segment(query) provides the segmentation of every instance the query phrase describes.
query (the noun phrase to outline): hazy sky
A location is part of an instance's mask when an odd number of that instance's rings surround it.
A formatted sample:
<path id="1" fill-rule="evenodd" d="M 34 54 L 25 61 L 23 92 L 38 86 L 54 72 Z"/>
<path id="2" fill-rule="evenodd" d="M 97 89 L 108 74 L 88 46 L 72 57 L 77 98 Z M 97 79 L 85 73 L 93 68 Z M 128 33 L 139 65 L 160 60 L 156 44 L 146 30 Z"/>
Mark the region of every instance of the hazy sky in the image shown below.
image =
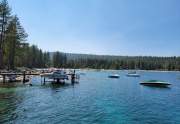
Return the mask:
<path id="1" fill-rule="evenodd" d="M 142 55 L 171 56 L 173 55 L 180 56 L 180 0 L 9 0 L 9 3 L 12 8 L 13 13 L 18 15 L 22 24 L 29 35 L 28 42 L 37 45 L 44 50 L 49 51 L 55 51 L 57 50 L 65 52 L 78 53 L 104 54 L 117 55 Z"/>

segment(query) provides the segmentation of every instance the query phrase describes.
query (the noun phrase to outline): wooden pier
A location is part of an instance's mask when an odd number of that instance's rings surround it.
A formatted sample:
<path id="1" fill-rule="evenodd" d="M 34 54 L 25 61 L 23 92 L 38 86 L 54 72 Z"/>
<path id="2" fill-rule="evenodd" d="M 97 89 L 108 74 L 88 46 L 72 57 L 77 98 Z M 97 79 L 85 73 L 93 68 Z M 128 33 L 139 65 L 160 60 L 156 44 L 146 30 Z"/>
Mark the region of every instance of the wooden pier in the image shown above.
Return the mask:
<path id="1" fill-rule="evenodd" d="M 6 83 L 6 77 L 15 76 L 23 76 L 23 78 L 22 82 L 25 83 L 26 81 L 26 76 L 32 76 L 39 75 L 41 74 L 33 73 L 28 73 L 24 72 L 22 73 L 0 73 L 0 74 L 3 78 L 3 83 Z"/>
<path id="2" fill-rule="evenodd" d="M 25 71 L 20 73 L 15 73 L 5 72 L 1 72 L 0 75 L 1 75 L 3 80 L 1 81 L 4 83 L 6 83 L 7 82 L 6 77 L 18 76 L 22 76 L 22 82 L 25 83 L 27 82 L 27 77 L 25 76 L 40 76 L 41 78 L 41 82 L 45 82 L 43 83 L 46 84 L 44 83 L 48 81 L 45 79 L 50 79 L 54 81 L 52 82 L 61 83 L 65 83 L 65 80 L 69 80 L 70 79 L 72 84 L 73 83 L 80 81 L 79 80 L 80 76 L 76 74 L 75 70 L 69 73 L 64 72 L 66 71 L 62 71 L 62 75 L 61 73 L 56 73 L 56 71 L 55 71 L 52 73 L 29 73 Z"/>

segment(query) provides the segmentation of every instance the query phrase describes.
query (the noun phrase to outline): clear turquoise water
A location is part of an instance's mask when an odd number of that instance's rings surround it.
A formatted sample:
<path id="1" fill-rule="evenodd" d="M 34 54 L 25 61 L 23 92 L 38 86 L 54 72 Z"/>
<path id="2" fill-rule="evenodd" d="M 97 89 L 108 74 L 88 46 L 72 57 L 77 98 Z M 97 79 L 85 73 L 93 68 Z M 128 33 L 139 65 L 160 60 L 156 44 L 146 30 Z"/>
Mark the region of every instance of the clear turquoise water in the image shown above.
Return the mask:
<path id="1" fill-rule="evenodd" d="M 69 83 L 63 86 L 59 85 L 46 84 L 45 86 L 42 86 L 39 78 L 35 78 L 32 80 L 33 86 L 24 85 L 0 88 L 0 123 L 25 124 L 180 124 L 180 80 L 176 79 L 179 73 L 175 72 L 138 72 L 141 74 L 141 78 L 126 77 L 126 71 L 103 71 L 99 72 L 95 71 L 85 71 L 86 75 L 82 75 L 81 79 L 79 84 L 72 85 Z M 153 79 L 164 80 L 172 83 L 173 85 L 168 88 L 162 88 L 148 87 L 139 85 L 139 82 L 143 80 L 148 80 Z M 109 74 L 114 72 L 119 74 L 122 76 L 118 79 L 111 79 L 107 78 Z"/>

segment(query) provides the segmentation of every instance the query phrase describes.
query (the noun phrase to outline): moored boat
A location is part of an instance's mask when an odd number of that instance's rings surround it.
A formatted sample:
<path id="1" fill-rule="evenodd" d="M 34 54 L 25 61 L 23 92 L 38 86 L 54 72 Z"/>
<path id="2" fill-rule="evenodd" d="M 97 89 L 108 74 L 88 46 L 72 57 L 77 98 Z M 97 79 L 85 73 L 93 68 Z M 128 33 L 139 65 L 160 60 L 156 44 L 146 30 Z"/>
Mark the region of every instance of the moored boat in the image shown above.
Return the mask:
<path id="1" fill-rule="evenodd" d="M 68 76 L 65 71 L 61 70 L 57 70 L 55 71 L 51 72 L 53 73 L 46 73 L 41 75 L 41 76 L 46 77 L 48 77 L 50 79 L 60 79 L 64 80 L 64 79 L 68 80 Z"/>
<path id="2" fill-rule="evenodd" d="M 110 78 L 119 78 L 121 76 L 118 74 L 113 74 L 108 76 Z"/>
<path id="3" fill-rule="evenodd" d="M 131 72 L 130 72 L 125 76 L 132 77 L 140 77 L 140 75 L 135 71 Z"/>
<path id="4" fill-rule="evenodd" d="M 3 79 L 3 78 L 0 74 L 0 81 L 4 80 Z"/>
<path id="5" fill-rule="evenodd" d="M 9 76 L 7 78 L 8 82 L 16 82 L 16 76 L 14 75 Z"/>
<path id="6" fill-rule="evenodd" d="M 144 81 L 140 83 L 141 85 L 150 86 L 162 87 L 166 87 L 172 84 L 169 83 L 164 81 L 156 80 L 147 80 L 149 81 Z"/>

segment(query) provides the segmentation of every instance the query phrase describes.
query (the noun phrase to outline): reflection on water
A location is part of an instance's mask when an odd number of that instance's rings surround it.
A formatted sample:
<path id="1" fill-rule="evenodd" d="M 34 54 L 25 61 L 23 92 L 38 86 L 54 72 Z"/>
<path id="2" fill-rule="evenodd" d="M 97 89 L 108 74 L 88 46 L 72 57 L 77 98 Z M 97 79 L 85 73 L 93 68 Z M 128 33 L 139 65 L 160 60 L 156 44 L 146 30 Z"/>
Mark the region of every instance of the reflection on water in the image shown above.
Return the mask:
<path id="1" fill-rule="evenodd" d="M 0 123 L 35 124 L 33 123 L 42 124 L 56 123 L 67 124 L 76 124 L 81 123 L 90 124 L 94 123 L 99 124 L 138 124 L 154 123 L 159 124 L 180 124 L 180 83 L 177 77 L 177 72 L 168 73 L 156 72 L 139 72 L 142 76 L 139 78 L 132 78 L 126 77 L 126 71 L 83 71 L 84 75 L 81 75 L 81 79 L 79 84 L 73 84 L 69 83 L 58 85 L 60 84 L 47 83 L 44 85 L 41 84 L 40 78 L 37 77 L 32 80 L 32 86 L 17 83 L 13 84 L 0 85 Z M 165 87 L 149 87 L 140 85 L 139 83 L 144 80 L 149 80 L 154 79 L 164 80 L 172 83 L 172 86 L 164 88 Z M 120 74 L 120 79 L 109 79 L 107 76 L 113 72 Z"/>

